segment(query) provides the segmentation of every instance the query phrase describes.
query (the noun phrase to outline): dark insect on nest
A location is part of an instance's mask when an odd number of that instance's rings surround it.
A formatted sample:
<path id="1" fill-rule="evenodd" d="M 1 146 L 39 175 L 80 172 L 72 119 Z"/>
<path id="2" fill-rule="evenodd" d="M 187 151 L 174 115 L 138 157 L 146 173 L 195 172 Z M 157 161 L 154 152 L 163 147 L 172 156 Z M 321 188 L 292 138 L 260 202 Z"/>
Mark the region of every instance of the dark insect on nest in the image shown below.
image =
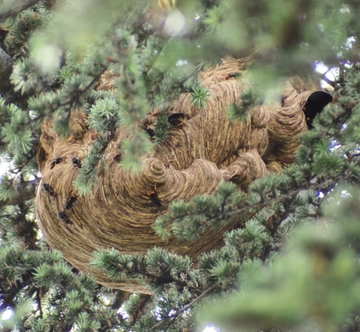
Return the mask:
<path id="1" fill-rule="evenodd" d="M 63 160 L 63 158 L 61 157 L 56 158 L 52 163 L 51 162 L 50 169 L 52 169 L 56 166 L 54 165 L 60 164 Z"/>
<path id="2" fill-rule="evenodd" d="M 44 189 L 50 196 L 55 197 L 56 195 L 56 194 L 52 186 L 46 183 L 44 183 L 43 186 Z"/>
<path id="3" fill-rule="evenodd" d="M 160 207 L 162 206 L 162 203 L 158 196 L 158 194 L 155 190 L 150 192 L 149 191 L 148 195 L 152 203 L 157 206 Z"/>
<path id="4" fill-rule="evenodd" d="M 81 161 L 74 157 L 73 159 L 72 157 L 72 161 L 73 165 L 79 168 L 81 168 L 82 164 L 81 166 Z"/>
<path id="5" fill-rule="evenodd" d="M 241 72 L 236 72 L 228 74 L 225 78 L 227 80 L 232 78 L 236 78 L 241 77 Z"/>
<path id="6" fill-rule="evenodd" d="M 65 207 L 66 211 L 67 210 L 71 209 L 73 205 L 76 201 L 77 200 L 77 196 L 75 194 L 71 194 L 69 198 L 68 197 Z"/>
<path id="7" fill-rule="evenodd" d="M 68 217 L 64 211 L 60 211 L 58 214 L 58 216 L 61 220 L 62 221 L 66 224 L 72 224 L 72 223 L 68 218 Z"/>

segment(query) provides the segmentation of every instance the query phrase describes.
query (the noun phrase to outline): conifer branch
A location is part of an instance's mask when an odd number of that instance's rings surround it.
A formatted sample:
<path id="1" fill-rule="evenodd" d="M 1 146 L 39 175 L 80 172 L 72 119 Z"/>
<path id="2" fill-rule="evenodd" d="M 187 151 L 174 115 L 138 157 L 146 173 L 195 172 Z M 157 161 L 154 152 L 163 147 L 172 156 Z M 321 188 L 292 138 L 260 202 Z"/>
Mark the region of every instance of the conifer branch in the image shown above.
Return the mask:
<path id="1" fill-rule="evenodd" d="M 12 16 L 14 16 L 31 7 L 37 4 L 41 0 L 30 0 L 26 1 L 19 1 L 19 4 L 1 13 L 0 14 L 0 22 L 2 22 L 6 20 L 8 18 Z"/>
<path id="2" fill-rule="evenodd" d="M 189 309 L 196 303 L 205 297 L 219 286 L 218 284 L 214 284 L 208 288 L 204 291 L 198 296 L 186 305 L 170 316 L 166 317 L 165 317 L 159 322 L 150 328 L 149 331 L 156 331 L 157 329 L 158 328 L 166 323 L 170 323 L 169 320 L 171 320 L 171 322 L 175 321 L 182 313 Z"/>
<path id="3" fill-rule="evenodd" d="M 8 307 L 14 309 L 16 308 L 16 297 L 21 290 L 25 287 L 31 285 L 32 279 L 31 275 L 32 274 L 28 273 L 22 276 L 22 282 L 13 282 L 8 279 L 0 278 L 0 293 L 2 297 L 2 301 L 0 303 L 0 310 L 3 311 L 7 309 Z M 4 286 L 9 284 L 9 287 Z"/>
<path id="4" fill-rule="evenodd" d="M 163 284 L 174 283 L 178 285 L 178 287 L 185 287 L 187 286 L 187 282 L 182 280 L 177 279 L 172 276 L 171 276 L 170 272 L 166 274 L 162 275 L 159 275 L 155 273 L 150 272 L 146 270 L 138 269 L 130 269 L 126 267 L 122 267 L 122 269 L 127 269 L 129 273 L 134 273 L 142 275 L 143 277 L 148 279 L 149 280 L 155 280 L 162 283 Z"/>
<path id="5" fill-rule="evenodd" d="M 231 220 L 231 217 L 242 215 L 248 215 L 248 219 L 252 217 L 249 214 L 249 209 L 253 210 L 252 215 L 258 212 L 262 209 L 279 203 L 288 204 L 287 213 L 288 214 L 296 207 L 291 207 L 292 202 L 299 193 L 304 190 L 325 191 L 329 192 L 336 186 L 338 182 L 347 178 L 346 172 L 345 170 L 342 174 L 334 177 L 319 179 L 317 175 L 313 176 L 310 180 L 303 184 L 286 190 L 281 194 L 270 192 L 258 202 L 252 203 L 246 201 L 237 206 L 230 208 L 226 211 L 209 211 L 209 213 L 200 212 L 196 209 L 190 212 L 187 208 L 182 214 L 173 214 L 172 219 L 171 217 L 166 221 L 168 222 L 175 219 L 180 220 L 183 218 L 196 218 L 201 213 L 205 218 L 201 223 L 203 227 L 202 232 L 203 232 L 208 228 L 215 228 L 219 225 L 220 226 L 224 225 L 225 221 L 219 224 L 215 221 L 221 219 L 228 221 L 228 224 Z M 282 217 L 277 224 L 278 227 L 286 217 L 282 212 Z M 356 163 L 359 165 L 360 161 Z"/>
<path id="6" fill-rule="evenodd" d="M 138 303 L 138 304 L 133 311 L 131 315 L 131 318 L 132 322 L 131 326 L 135 325 L 136 323 L 141 317 L 145 312 L 145 310 L 148 304 L 152 297 L 151 295 L 143 294 L 140 295 L 141 298 Z"/>
<path id="7" fill-rule="evenodd" d="M 105 72 L 108 68 L 107 66 L 103 66 L 100 72 L 94 75 L 92 79 L 86 86 L 72 94 L 70 98 L 62 103 L 56 106 L 59 107 L 69 106 L 69 109 L 71 109 L 74 103 L 78 100 L 79 100 L 80 96 L 87 92 L 95 83 L 95 82 L 99 80 L 100 78 Z"/>
<path id="8" fill-rule="evenodd" d="M 0 208 L 1 208 L 8 205 L 18 205 L 25 202 L 26 201 L 35 198 L 36 192 L 36 188 L 37 184 L 35 179 L 30 181 L 20 183 L 18 187 L 17 188 L 18 195 L 15 197 L 4 201 L 0 201 Z"/>
<path id="9" fill-rule="evenodd" d="M 128 300 L 129 297 L 131 293 L 129 292 L 124 291 L 120 290 L 117 290 L 115 296 L 115 297 L 111 305 L 111 308 L 115 310 L 118 310 L 126 300 Z"/>
<path id="10" fill-rule="evenodd" d="M 307 190 L 312 189 L 316 190 L 327 189 L 330 187 L 334 187 L 342 178 L 343 180 L 343 174 L 341 176 L 330 178 L 322 182 L 311 184 L 311 183 L 307 186 L 300 186 L 296 188 L 288 190 L 288 191 L 280 195 L 267 197 L 266 201 L 261 201 L 258 203 L 251 204 L 247 203 L 243 206 L 224 213 L 227 217 L 236 215 L 247 211 L 249 207 L 258 209 L 259 210 L 267 206 L 275 204 L 285 202 L 283 201 L 293 200 L 298 193 L 303 190 Z M 315 177 L 312 179 L 316 179 L 316 175 Z"/>

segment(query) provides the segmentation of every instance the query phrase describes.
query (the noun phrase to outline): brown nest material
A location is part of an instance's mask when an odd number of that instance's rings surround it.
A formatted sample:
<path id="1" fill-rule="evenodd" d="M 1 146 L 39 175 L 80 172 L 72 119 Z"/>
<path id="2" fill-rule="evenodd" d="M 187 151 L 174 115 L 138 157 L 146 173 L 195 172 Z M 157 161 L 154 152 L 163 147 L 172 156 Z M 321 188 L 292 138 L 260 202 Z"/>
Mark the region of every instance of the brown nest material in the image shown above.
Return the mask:
<path id="1" fill-rule="evenodd" d="M 214 193 L 221 183 L 231 180 L 244 190 L 251 181 L 272 172 L 280 173 L 284 166 L 294 162 L 300 134 L 308 130 L 303 110 L 309 97 L 320 88 L 313 82 L 302 82 L 298 78 L 285 84 L 282 100 L 278 104 L 255 106 L 246 121 L 228 121 L 227 110 L 231 104 L 239 103 L 242 92 L 249 87 L 246 77 L 249 59 L 227 59 L 220 65 L 202 74 L 201 80 L 210 92 L 206 107 L 200 108 L 193 105 L 191 93 L 182 94 L 168 111 L 170 119 L 176 119 L 176 124 L 170 128 L 168 139 L 154 148 L 150 156 L 144 157 L 145 166 L 139 174 L 135 175 L 124 170 L 119 163 L 122 157 L 121 142 L 129 136 L 123 128 L 118 128 L 112 141 L 105 150 L 103 158 L 106 165 L 101 167 L 98 176 L 98 183 L 91 196 L 77 197 L 73 182 L 79 171 L 80 162 L 87 156 L 97 134 L 87 128 L 81 112 L 73 116 L 72 135 L 66 139 L 55 133 L 51 122 L 44 123 L 38 154 L 38 161 L 42 177 L 36 200 L 36 211 L 41 230 L 50 246 L 61 251 L 65 259 L 81 271 L 93 273 L 100 284 L 133 292 L 148 292 L 144 287 L 130 279 L 114 282 L 98 271 L 93 270 L 88 263 L 95 249 L 113 247 L 126 254 L 145 254 L 148 249 L 158 246 L 176 253 L 192 257 L 223 245 L 223 234 L 225 230 L 241 225 L 236 219 L 228 226 L 216 230 L 206 231 L 197 242 L 180 241 L 172 237 L 166 242 L 156 235 L 153 229 L 155 219 L 166 212 L 170 203 L 179 199 L 187 201 L 195 196 Z M 156 121 L 158 113 L 154 111 L 143 121 L 142 126 L 150 126 Z"/>

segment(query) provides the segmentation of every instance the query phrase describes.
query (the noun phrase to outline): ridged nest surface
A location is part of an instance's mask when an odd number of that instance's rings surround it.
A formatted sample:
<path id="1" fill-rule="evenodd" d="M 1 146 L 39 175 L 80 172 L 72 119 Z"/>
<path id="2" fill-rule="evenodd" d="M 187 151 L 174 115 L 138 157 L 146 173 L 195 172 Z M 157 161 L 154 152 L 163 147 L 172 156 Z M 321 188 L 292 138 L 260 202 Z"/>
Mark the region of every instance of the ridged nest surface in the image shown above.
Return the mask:
<path id="1" fill-rule="evenodd" d="M 222 245 L 224 231 L 241 225 L 240 221 L 235 219 L 230 225 L 219 229 L 205 232 L 197 242 L 187 242 L 171 238 L 165 242 L 153 231 L 154 220 L 160 215 L 166 213 L 170 202 L 181 199 L 187 201 L 195 196 L 214 193 L 221 183 L 232 180 L 242 189 L 246 189 L 250 182 L 271 172 L 279 173 L 284 166 L 294 162 L 300 135 L 308 129 L 304 111 L 305 107 L 321 108 L 328 102 L 325 91 L 319 95 L 319 86 L 313 82 L 305 82 L 298 78 L 291 79 L 284 86 L 281 99 L 277 104 L 256 106 L 245 121 L 229 121 L 228 116 L 229 105 L 241 103 L 242 92 L 250 87 L 247 78 L 247 68 L 252 59 L 225 59 L 222 64 L 201 74 L 202 84 L 210 90 L 206 106 L 202 108 L 195 106 L 189 93 L 182 94 L 168 110 L 169 119 L 176 119 L 175 124 L 170 127 L 168 139 L 155 146 L 151 154 L 143 158 L 146 166 L 136 175 L 124 170 L 120 163 L 123 154 L 120 148 L 122 141 L 130 135 L 120 126 L 105 151 L 99 170 L 97 185 L 91 196 L 77 196 L 73 183 L 78 173 L 81 162 L 88 154 L 97 134 L 86 125 L 85 116 L 80 112 L 72 116 L 72 135 L 65 139 L 55 132 L 50 121 L 44 123 L 38 153 L 38 164 L 43 177 L 36 198 L 37 218 L 41 229 L 50 246 L 61 251 L 65 259 L 78 269 L 95 275 L 99 283 L 111 287 L 133 292 L 148 292 L 144 287 L 130 279 L 114 282 L 88 264 L 95 249 L 113 247 L 126 254 L 145 254 L 148 249 L 158 245 L 173 252 L 193 257 Z M 152 111 L 139 127 L 151 127 L 156 121 L 160 112 Z M 312 105 L 307 102 L 315 94 L 316 98 Z M 108 82 L 104 82 L 103 87 L 108 86 Z"/>

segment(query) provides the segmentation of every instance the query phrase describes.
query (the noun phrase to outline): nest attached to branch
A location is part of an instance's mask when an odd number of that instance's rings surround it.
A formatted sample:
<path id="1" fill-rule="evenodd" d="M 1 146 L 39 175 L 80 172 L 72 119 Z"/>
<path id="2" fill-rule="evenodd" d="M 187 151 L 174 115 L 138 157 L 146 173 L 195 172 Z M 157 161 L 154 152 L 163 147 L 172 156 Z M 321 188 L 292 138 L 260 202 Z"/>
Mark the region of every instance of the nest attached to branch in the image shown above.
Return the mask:
<path id="1" fill-rule="evenodd" d="M 81 197 L 77 195 L 73 183 L 78 173 L 81 162 L 88 154 L 97 135 L 85 125 L 85 116 L 79 111 L 72 119 L 72 135 L 66 139 L 55 133 L 51 122 L 44 122 L 38 153 L 38 163 L 43 178 L 36 197 L 36 212 L 40 227 L 49 245 L 61 251 L 65 259 L 81 271 L 92 273 L 102 285 L 127 291 L 149 293 L 146 289 L 131 279 L 114 282 L 98 271 L 93 270 L 89 263 L 95 249 L 114 247 L 124 254 L 145 254 L 148 249 L 158 246 L 179 254 L 195 257 L 200 254 L 223 245 L 223 234 L 225 230 L 241 226 L 241 222 L 235 218 L 231 224 L 219 229 L 205 232 L 197 242 L 187 242 L 171 238 L 165 242 L 154 233 L 153 226 L 155 219 L 166 212 L 170 203 L 179 199 L 189 200 L 195 196 L 214 193 L 223 181 L 233 181 L 242 189 L 246 189 L 250 182 L 271 172 L 279 173 L 284 166 L 294 162 L 300 134 L 308 130 L 304 108 L 316 105 L 321 108 L 329 102 L 328 93 L 318 94 L 315 103 L 307 104 L 310 96 L 320 90 L 315 82 L 303 82 L 298 78 L 291 80 L 285 85 L 281 102 L 275 105 L 260 105 L 255 107 L 245 121 L 229 121 L 227 111 L 230 105 L 241 102 L 240 98 L 243 91 L 248 88 L 246 70 L 252 59 L 225 59 L 222 64 L 201 74 L 201 80 L 210 92 L 206 107 L 202 108 L 193 105 L 191 93 L 182 94 L 168 111 L 169 119 L 176 119 L 176 124 L 170 128 L 168 138 L 160 144 L 156 145 L 151 154 L 144 158 L 145 168 L 137 175 L 124 170 L 119 163 L 122 157 L 121 142 L 129 136 L 121 126 L 103 154 L 105 165 L 99 166 L 98 183 L 91 196 Z M 154 111 L 142 123 L 142 127 L 153 125 L 160 114 Z"/>

